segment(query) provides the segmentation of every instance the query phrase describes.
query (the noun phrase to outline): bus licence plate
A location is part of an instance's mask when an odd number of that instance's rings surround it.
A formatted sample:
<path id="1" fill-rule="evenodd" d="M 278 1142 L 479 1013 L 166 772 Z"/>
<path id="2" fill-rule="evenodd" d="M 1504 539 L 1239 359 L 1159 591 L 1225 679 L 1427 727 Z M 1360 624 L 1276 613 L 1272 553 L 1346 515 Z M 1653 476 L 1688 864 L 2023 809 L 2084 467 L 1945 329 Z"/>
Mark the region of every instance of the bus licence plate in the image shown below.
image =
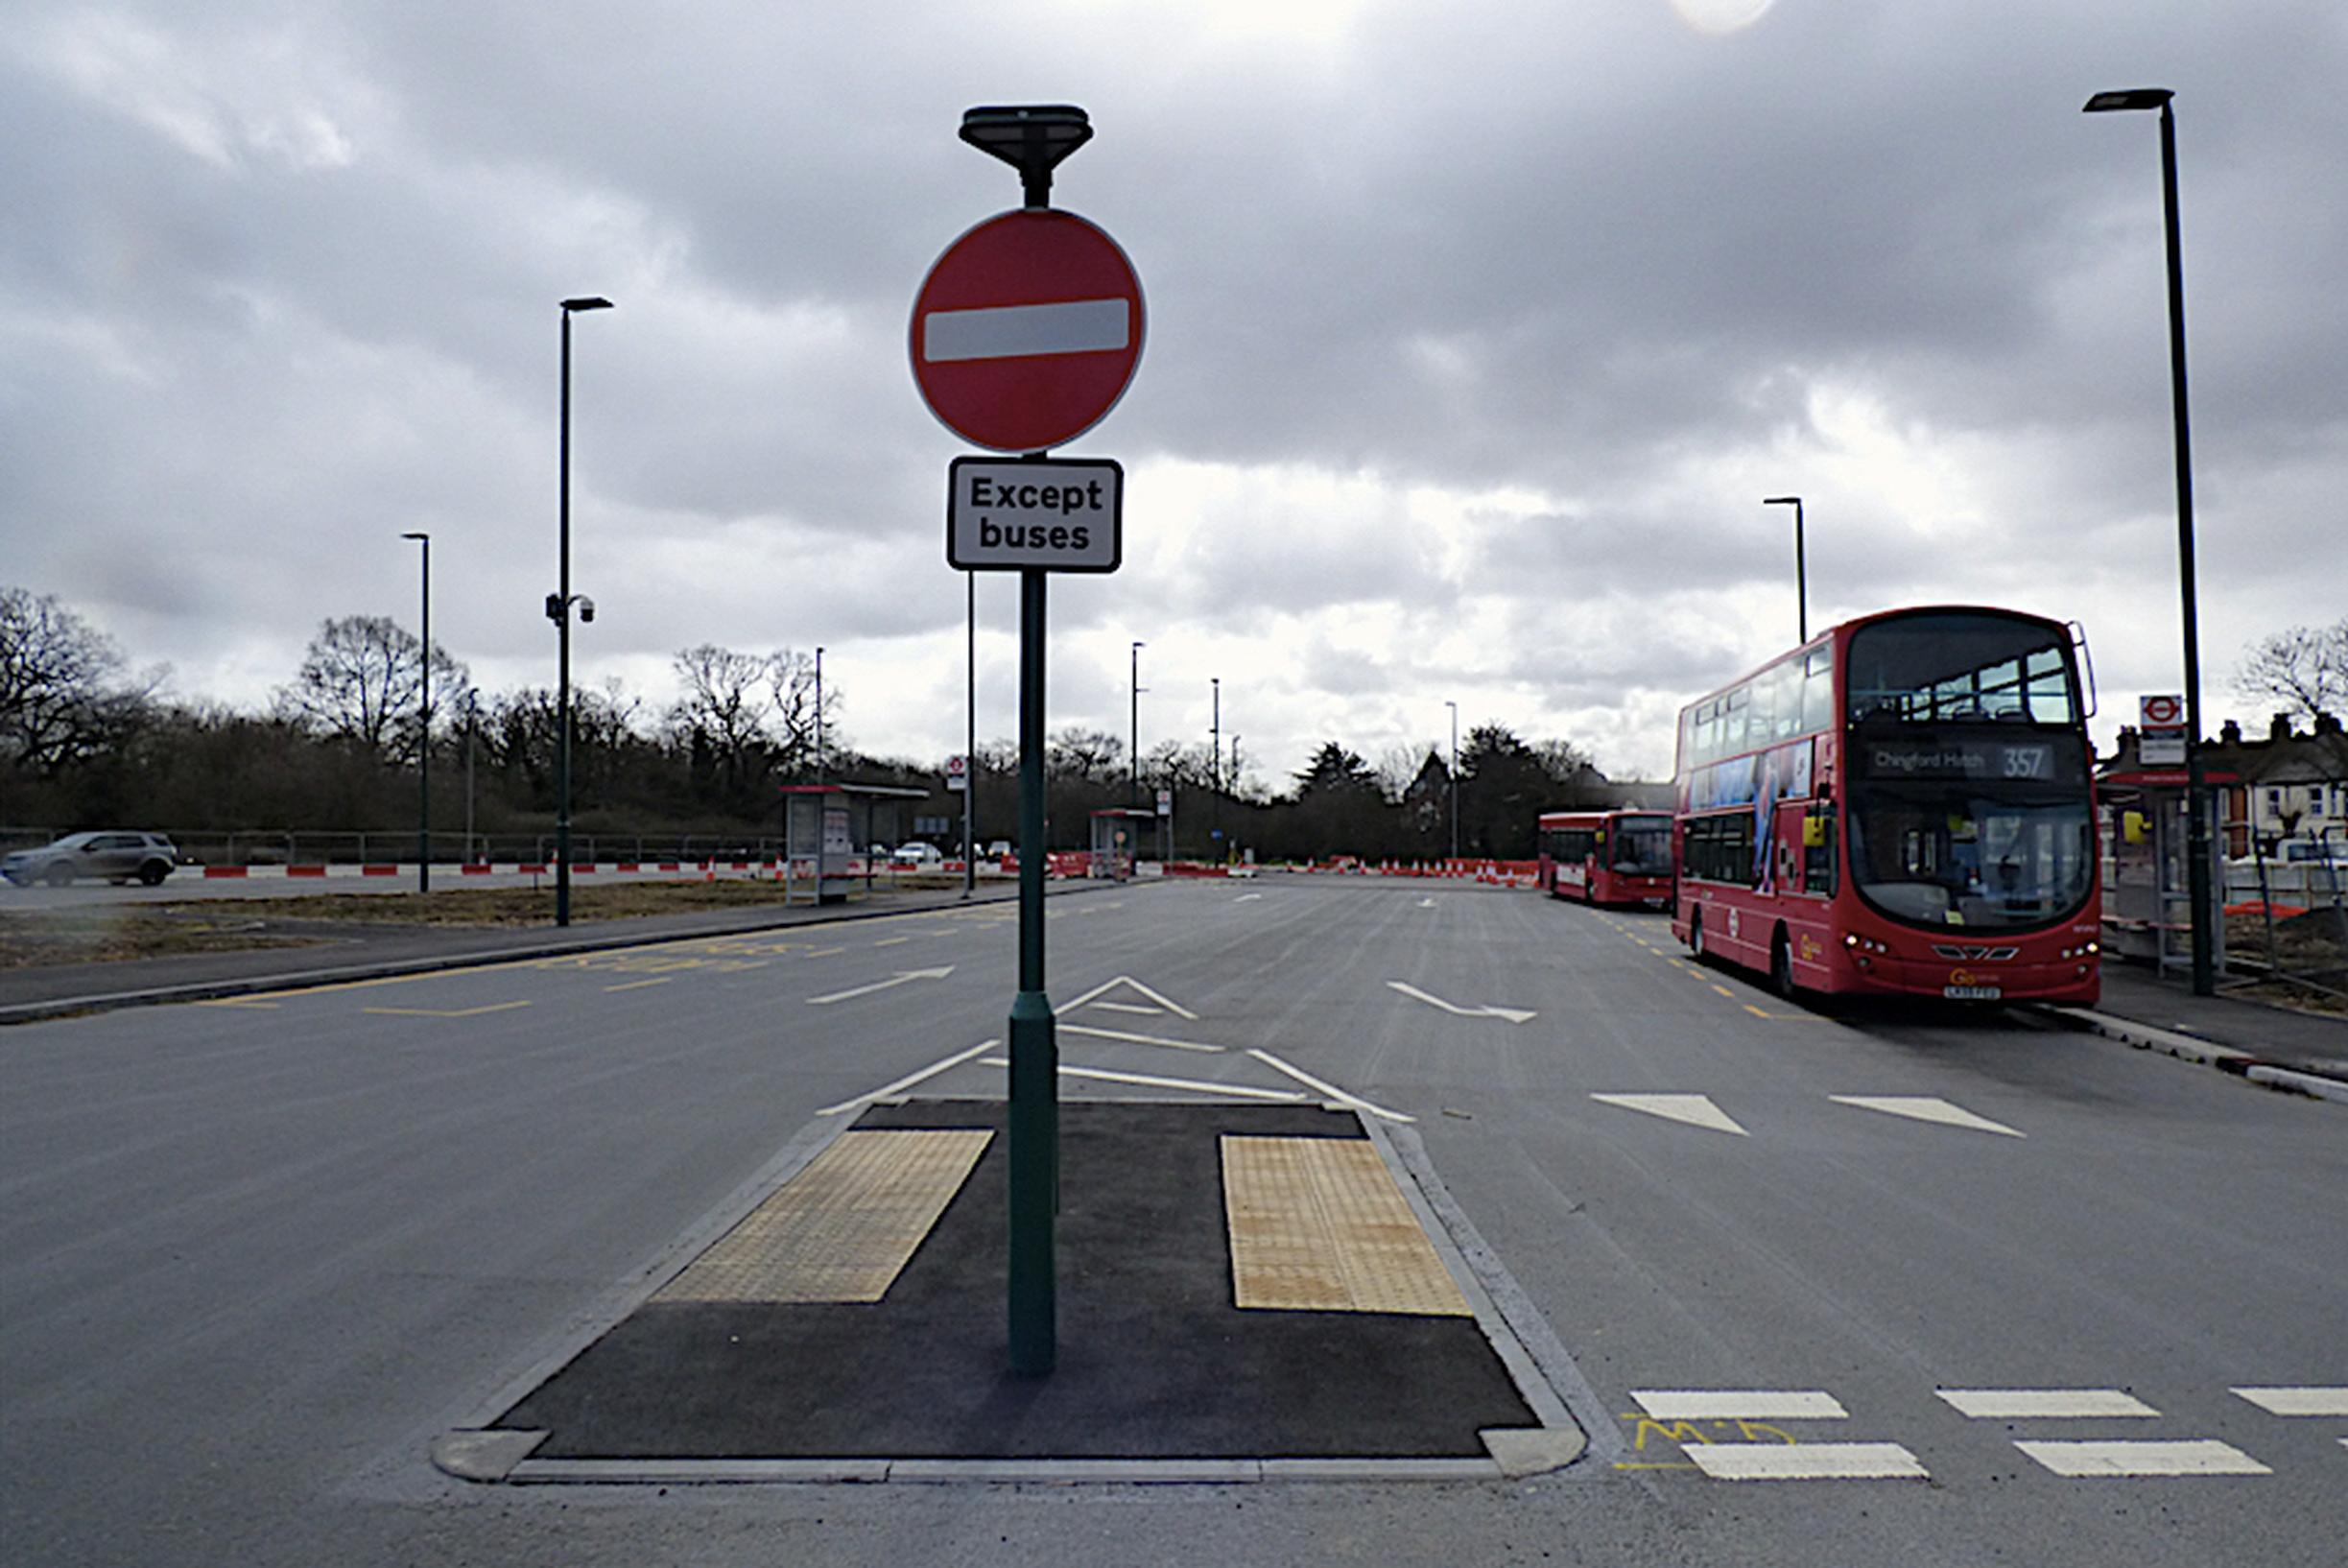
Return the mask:
<path id="1" fill-rule="evenodd" d="M 2002 999 L 2002 986 L 1971 985 L 1967 986 L 1946 986 L 1943 989 L 1944 998 L 1956 1000 L 1990 1001 Z"/>

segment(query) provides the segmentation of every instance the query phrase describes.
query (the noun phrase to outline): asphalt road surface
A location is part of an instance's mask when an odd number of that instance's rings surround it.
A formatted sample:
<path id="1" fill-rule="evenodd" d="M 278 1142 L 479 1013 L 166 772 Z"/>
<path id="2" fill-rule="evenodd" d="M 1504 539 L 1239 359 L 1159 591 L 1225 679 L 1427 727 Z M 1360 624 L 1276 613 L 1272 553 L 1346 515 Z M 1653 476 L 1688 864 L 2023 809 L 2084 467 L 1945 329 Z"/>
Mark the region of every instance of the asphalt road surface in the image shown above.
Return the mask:
<path id="1" fill-rule="evenodd" d="M 40 1564 L 1462 1562 L 1814 1564 L 2310 1565 L 2337 1562 L 2348 1507 L 2348 1117 L 2333 1106 L 2004 1012 L 1799 1010 L 1680 958 L 1660 916 L 1591 912 L 1505 891 L 1268 878 L 1131 889 L 1052 901 L 1052 989 L 1071 1097 L 1199 1093 L 1133 1080 L 1184 1080 L 1269 1096 L 1316 1080 L 1398 1120 L 1573 1358 L 1593 1449 L 1568 1471 L 1514 1484 L 523 1487 L 467 1485 L 430 1468 L 426 1444 L 576 1327 L 812 1123 L 919 1074 L 918 1093 L 1000 1094 L 995 1049 L 1014 986 L 1014 906 L 991 905 L 202 1005 L 135 1010 L 0 1031 L 0 1538 L 10 1561 Z"/>

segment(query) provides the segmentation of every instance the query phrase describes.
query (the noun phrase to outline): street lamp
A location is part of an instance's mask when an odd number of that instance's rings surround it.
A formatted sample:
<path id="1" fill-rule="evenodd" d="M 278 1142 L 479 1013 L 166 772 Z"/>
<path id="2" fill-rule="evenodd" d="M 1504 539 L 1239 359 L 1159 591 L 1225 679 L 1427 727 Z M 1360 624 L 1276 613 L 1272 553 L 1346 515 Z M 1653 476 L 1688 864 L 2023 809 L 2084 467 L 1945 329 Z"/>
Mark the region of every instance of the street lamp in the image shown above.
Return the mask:
<path id="1" fill-rule="evenodd" d="M 419 542 L 421 549 L 421 632 L 419 698 L 419 767 L 418 892 L 429 891 L 429 808 L 430 804 L 429 761 L 431 718 L 430 558 L 430 535 L 426 532 L 403 532 L 402 538 Z"/>
<path id="2" fill-rule="evenodd" d="M 1450 853 L 1455 862 L 1459 854 L 1459 768 L 1458 705 L 1456 701 L 1447 700 L 1445 705 L 1450 711 L 1451 736 L 1451 766 L 1449 772 L 1451 818 Z"/>
<path id="3" fill-rule="evenodd" d="M 549 598 L 546 613 L 556 622 L 558 637 L 558 728 L 557 864 L 557 924 L 566 928 L 570 921 L 571 833 L 571 756 L 570 619 L 574 599 L 570 585 L 570 459 L 571 320 L 575 313 L 613 308 L 611 300 L 599 297 L 580 297 L 561 300 L 561 346 L 559 441 L 559 578 L 557 594 Z M 581 602 L 581 620 L 592 621 L 592 603 Z"/>
<path id="4" fill-rule="evenodd" d="M 815 651 L 814 687 L 815 692 L 816 748 L 816 782 L 822 783 L 825 772 L 825 737 L 823 708 L 822 667 L 824 648 L 818 645 Z"/>
<path id="5" fill-rule="evenodd" d="M 1130 706 L 1128 808 L 1138 806 L 1138 697 L 1143 689 L 1138 686 L 1138 653 L 1147 644 L 1142 641 L 1131 641 L 1130 646 L 1129 697 Z"/>
<path id="6" fill-rule="evenodd" d="M 1802 497 L 1797 496 L 1765 497 L 1764 505 L 1791 505 L 1794 511 L 1797 579 L 1798 642 L 1807 644 L 1806 569 Z"/>
<path id="7" fill-rule="evenodd" d="M 2187 803 L 2192 989 L 2196 996 L 2215 992 L 2210 866 L 2211 848 L 2202 747 L 2192 483 L 2181 249 L 2174 124 L 2170 88 L 2141 88 L 2095 93 L 2082 107 L 2088 113 L 2157 109 L 2162 158 L 2175 476 L 2182 607 L 2186 714 Z"/>

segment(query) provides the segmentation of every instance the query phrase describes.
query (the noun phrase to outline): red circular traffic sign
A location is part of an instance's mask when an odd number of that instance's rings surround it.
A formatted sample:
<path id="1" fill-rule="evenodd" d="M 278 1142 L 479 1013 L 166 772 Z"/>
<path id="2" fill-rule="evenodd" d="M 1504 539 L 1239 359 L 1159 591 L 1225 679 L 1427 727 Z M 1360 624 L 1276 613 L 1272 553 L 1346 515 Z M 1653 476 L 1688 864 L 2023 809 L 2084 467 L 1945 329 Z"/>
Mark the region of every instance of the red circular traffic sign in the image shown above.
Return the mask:
<path id="1" fill-rule="evenodd" d="M 1098 226 L 1061 209 L 1024 209 L 997 215 L 962 234 L 934 264 L 916 295 L 908 334 L 913 379 L 939 421 L 975 445 L 1000 451 L 1037 452 L 1072 441 L 1107 416 L 1131 380 L 1144 344 L 1145 312 L 1139 278 L 1120 247 Z"/>

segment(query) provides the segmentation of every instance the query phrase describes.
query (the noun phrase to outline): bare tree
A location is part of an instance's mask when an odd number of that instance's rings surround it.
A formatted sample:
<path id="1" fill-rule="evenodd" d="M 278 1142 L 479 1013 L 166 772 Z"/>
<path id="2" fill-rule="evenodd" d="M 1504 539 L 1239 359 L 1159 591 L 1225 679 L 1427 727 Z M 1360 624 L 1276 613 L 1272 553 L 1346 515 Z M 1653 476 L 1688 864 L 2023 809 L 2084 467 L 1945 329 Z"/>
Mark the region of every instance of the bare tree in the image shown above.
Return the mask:
<path id="1" fill-rule="evenodd" d="M 13 587 L 0 587 L 0 755 L 36 772 L 51 773 L 115 747 L 145 712 L 164 675 L 158 670 L 132 683 L 122 683 L 126 661 L 118 645 L 55 598 Z"/>
<path id="2" fill-rule="evenodd" d="M 2318 712 L 2339 715 L 2348 704 L 2348 616 L 2329 626 L 2289 628 L 2247 646 L 2232 683 L 2240 696 L 2280 701 L 2291 716 L 2311 723 Z"/>
<path id="3" fill-rule="evenodd" d="M 672 661 L 683 692 L 666 714 L 670 734 L 689 751 L 698 786 L 735 810 L 752 806 L 755 788 L 764 782 L 773 763 L 767 725 L 772 710 L 767 685 L 771 663 L 769 658 L 706 644 L 679 651 Z"/>
<path id="4" fill-rule="evenodd" d="M 349 616 L 326 620 L 309 645 L 294 681 L 273 693 L 276 713 L 315 734 L 347 743 L 370 756 L 412 755 L 416 748 L 425 653 L 418 638 L 386 616 Z M 455 711 L 444 699 L 470 689 L 469 674 L 436 642 L 429 652 L 436 714 Z"/>
<path id="5" fill-rule="evenodd" d="M 818 748 L 815 668 L 813 655 L 786 648 L 768 656 L 765 673 L 782 768 L 793 776 L 810 772 Z M 836 754 L 845 750 L 837 722 L 842 699 L 836 682 L 822 691 L 822 724 L 827 748 Z"/>

